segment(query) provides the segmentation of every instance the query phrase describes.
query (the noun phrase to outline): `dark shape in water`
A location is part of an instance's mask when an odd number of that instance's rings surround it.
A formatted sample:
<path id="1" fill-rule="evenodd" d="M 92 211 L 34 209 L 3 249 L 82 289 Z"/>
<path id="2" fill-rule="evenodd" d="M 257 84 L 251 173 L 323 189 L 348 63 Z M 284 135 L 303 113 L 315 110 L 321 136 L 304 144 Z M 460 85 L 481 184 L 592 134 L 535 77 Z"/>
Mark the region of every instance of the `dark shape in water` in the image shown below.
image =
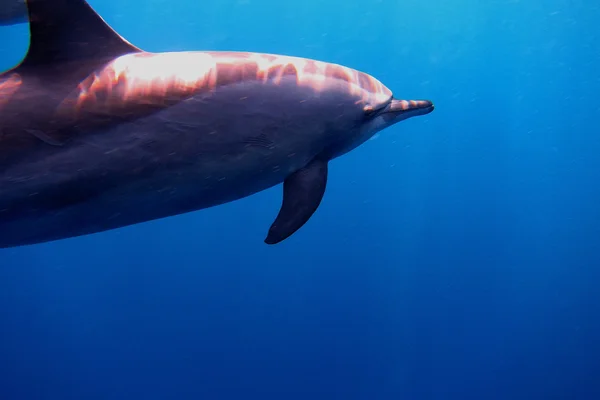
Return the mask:
<path id="1" fill-rule="evenodd" d="M 28 22 L 27 8 L 24 0 L 0 0 L 0 26 L 7 25 L 13 25 Z"/>
<path id="2" fill-rule="evenodd" d="M 114 32 L 84 0 L 29 0 L 28 4 L 31 36 L 30 50 L 20 65 L 0 76 L 0 247 L 32 244 L 98 232 L 197 210 L 239 199 L 284 182 L 283 205 L 264 242 L 275 244 L 295 233 L 315 213 L 325 191 L 329 161 L 359 146 L 377 132 L 404 119 L 431 112 L 434 106 L 428 101 L 395 100 L 390 90 L 368 74 L 337 65 L 306 59 L 269 54 L 234 52 L 182 52 L 150 53 L 139 50 Z"/>

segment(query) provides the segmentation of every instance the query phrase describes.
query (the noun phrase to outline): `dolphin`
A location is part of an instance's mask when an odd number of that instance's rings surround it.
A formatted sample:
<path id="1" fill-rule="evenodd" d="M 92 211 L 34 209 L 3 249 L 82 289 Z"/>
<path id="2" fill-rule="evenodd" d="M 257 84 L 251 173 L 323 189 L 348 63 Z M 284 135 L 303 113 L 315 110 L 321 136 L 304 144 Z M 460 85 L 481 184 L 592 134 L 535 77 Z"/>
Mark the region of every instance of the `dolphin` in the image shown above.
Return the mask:
<path id="1" fill-rule="evenodd" d="M 15 24 L 26 23 L 28 19 L 27 9 L 25 4 L 25 0 L 0 0 L 0 26 L 15 25 Z"/>
<path id="2" fill-rule="evenodd" d="M 194 211 L 234 201 L 283 183 L 282 205 L 263 242 L 270 244 L 280 243 L 302 227 L 319 207 L 326 188 L 329 162 L 359 146 L 384 128 L 411 117 L 428 114 L 435 108 L 430 100 L 397 100 L 386 86 L 368 74 L 339 65 L 297 57 L 261 53 L 217 51 L 145 52 L 118 35 L 84 0 L 27 0 L 31 44 L 24 59 L 14 68 L 0 75 L 0 244 L 2 248 L 34 244 L 90 234 Z"/>

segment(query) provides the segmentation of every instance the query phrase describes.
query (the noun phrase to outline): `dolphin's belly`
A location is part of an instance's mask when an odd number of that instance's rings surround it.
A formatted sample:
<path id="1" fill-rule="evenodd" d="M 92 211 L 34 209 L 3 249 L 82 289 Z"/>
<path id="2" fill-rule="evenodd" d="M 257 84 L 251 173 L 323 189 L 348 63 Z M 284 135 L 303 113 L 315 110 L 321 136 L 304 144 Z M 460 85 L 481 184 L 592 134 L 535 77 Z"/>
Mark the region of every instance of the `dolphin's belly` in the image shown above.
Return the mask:
<path id="1" fill-rule="evenodd" d="M 301 102 L 308 94 L 290 91 L 285 88 L 251 85 L 223 89 L 218 94 L 198 96 L 144 118 L 116 125 L 102 131 L 82 135 L 60 146 L 49 146 L 0 173 L 0 247 L 40 242 L 102 231 L 217 205 L 247 196 L 280 183 L 293 172 L 307 164 L 324 146 L 325 125 L 318 119 L 328 111 L 320 109 L 320 100 Z"/>

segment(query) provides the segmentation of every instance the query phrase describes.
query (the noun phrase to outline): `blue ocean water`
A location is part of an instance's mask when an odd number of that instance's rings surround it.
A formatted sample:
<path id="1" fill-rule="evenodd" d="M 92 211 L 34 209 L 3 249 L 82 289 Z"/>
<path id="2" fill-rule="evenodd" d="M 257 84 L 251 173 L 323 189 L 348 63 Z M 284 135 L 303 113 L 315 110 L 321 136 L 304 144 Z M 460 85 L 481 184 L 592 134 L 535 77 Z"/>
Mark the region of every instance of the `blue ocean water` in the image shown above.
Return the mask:
<path id="1" fill-rule="evenodd" d="M 581 0 L 471 0 L 412 2 L 385 0 L 345 1 L 195 0 L 89 0 L 93 7 L 127 40 L 149 51 L 200 50 L 244 50 L 295 55 L 343 64 L 375 75 L 402 98 L 430 98 L 437 106 L 432 114 L 402 122 L 331 164 L 327 193 L 317 213 L 296 235 L 274 247 L 261 242 L 281 203 L 281 186 L 216 208 L 85 237 L 0 251 L 0 400 L 50 399 L 352 399 L 379 400 L 498 399 L 591 400 L 600 399 L 600 158 L 600 28 L 600 4 Z M 19 62 L 27 47 L 27 26 L 0 27 L 0 70 Z"/>

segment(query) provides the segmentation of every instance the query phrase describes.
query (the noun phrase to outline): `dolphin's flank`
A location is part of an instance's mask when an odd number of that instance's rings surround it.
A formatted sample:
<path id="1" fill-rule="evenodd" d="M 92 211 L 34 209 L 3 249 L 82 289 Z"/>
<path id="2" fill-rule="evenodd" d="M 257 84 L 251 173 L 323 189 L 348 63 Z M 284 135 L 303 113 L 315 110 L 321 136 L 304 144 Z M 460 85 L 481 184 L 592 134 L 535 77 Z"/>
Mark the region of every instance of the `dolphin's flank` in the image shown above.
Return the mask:
<path id="1" fill-rule="evenodd" d="M 303 226 L 319 206 L 325 192 L 329 161 L 359 146 L 377 132 L 409 117 L 427 114 L 435 108 L 429 100 L 397 100 L 389 89 L 372 76 L 340 65 L 289 56 L 241 52 L 145 52 L 126 41 L 104 22 L 84 0 L 27 0 L 31 39 L 27 55 L 18 66 L 0 75 L 0 247 L 19 246 L 84 235 L 189 212 L 233 201 L 283 183 L 283 202 L 264 242 L 271 244 L 281 242 Z"/>

